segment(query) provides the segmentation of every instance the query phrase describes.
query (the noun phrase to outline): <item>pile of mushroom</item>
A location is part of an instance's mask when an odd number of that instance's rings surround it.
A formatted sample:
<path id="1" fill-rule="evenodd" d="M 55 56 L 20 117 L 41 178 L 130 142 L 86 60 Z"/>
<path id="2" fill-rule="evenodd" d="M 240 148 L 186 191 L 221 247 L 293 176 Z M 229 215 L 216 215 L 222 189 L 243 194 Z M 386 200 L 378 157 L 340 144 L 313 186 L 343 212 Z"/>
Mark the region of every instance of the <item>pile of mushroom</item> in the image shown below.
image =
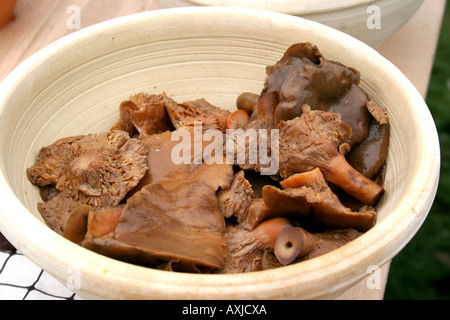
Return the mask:
<path id="1" fill-rule="evenodd" d="M 179 103 L 165 94 L 136 94 L 119 105 L 119 119 L 108 132 L 63 138 L 40 150 L 35 163 L 26 171 L 29 181 L 39 187 L 42 200 L 37 206 L 44 220 L 55 232 L 88 249 L 119 260 L 171 271 L 223 273 L 248 272 L 274 268 L 314 258 L 336 249 L 357 238 L 376 223 L 377 215 L 375 206 L 383 193 L 383 177 L 389 138 L 389 123 L 386 110 L 377 106 L 359 86 L 360 75 L 357 70 L 324 58 L 317 48 L 309 43 L 299 43 L 288 48 L 281 60 L 268 68 L 264 86 L 259 94 L 245 92 L 238 96 L 234 113 L 216 106 L 203 99 Z M 277 158 L 278 170 L 269 176 L 262 174 L 267 164 L 260 162 L 229 162 L 230 153 L 214 154 L 214 158 L 224 160 L 212 163 L 207 160 L 175 163 L 171 155 L 180 142 L 176 137 L 194 133 L 200 121 L 203 134 L 211 128 L 223 135 L 222 144 L 237 143 L 226 136 L 227 130 L 255 130 L 258 134 L 244 141 L 245 159 L 249 159 L 249 145 L 262 143 L 262 129 L 279 131 L 278 149 L 268 142 L 270 156 Z M 196 160 L 191 141 L 186 146 L 188 160 Z M 204 139 L 199 146 L 202 152 L 211 147 Z"/>

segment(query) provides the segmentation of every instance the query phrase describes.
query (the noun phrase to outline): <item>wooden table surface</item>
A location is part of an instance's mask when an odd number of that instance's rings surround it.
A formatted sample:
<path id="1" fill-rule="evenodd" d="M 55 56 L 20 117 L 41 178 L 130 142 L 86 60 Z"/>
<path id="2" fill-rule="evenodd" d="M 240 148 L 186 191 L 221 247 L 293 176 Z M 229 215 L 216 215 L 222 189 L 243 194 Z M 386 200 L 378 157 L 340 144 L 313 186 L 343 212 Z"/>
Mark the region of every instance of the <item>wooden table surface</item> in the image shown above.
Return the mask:
<path id="1" fill-rule="evenodd" d="M 0 30 L 0 82 L 19 64 L 25 59 L 40 49 L 54 41 L 77 30 L 67 24 L 71 13 L 70 6 L 74 5 L 81 9 L 81 28 L 112 18 L 144 11 L 159 9 L 153 0 L 18 0 L 15 12 L 15 19 L 5 27 Z M 447 0 L 425 0 L 424 4 L 415 15 L 405 26 L 378 49 L 381 54 L 397 66 L 410 80 L 416 87 L 423 97 L 426 97 L 445 6 Z M 386 280 L 388 279 L 389 263 L 380 268 L 381 286 L 370 285 L 370 275 L 345 293 L 338 297 L 338 299 L 383 299 Z"/>

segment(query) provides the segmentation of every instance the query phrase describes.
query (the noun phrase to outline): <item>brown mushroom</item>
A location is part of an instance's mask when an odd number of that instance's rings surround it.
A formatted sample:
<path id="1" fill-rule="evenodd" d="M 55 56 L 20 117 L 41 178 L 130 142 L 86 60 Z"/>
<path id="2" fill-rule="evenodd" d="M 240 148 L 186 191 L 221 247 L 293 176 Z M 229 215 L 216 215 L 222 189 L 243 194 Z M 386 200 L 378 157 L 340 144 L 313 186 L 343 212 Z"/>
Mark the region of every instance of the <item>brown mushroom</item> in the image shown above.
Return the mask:
<path id="1" fill-rule="evenodd" d="M 223 263 L 225 251 L 224 221 L 218 209 L 218 201 L 215 195 L 215 191 L 201 182 L 191 183 L 187 182 L 169 190 L 158 184 L 149 184 L 128 199 L 126 205 L 115 207 L 94 209 L 90 211 L 86 236 L 81 243 L 83 247 L 114 258 L 132 263 L 160 268 L 164 265 L 168 270 L 174 268 L 179 271 L 198 272 L 199 268 L 204 271 L 219 268 Z"/>
<path id="2" fill-rule="evenodd" d="M 283 190 L 276 187 L 267 185 L 263 188 L 262 199 L 254 199 L 250 205 L 248 213 L 242 224 L 244 228 L 251 230 L 261 222 L 270 218 L 284 216 L 293 216 L 312 217 L 330 227 L 335 228 L 354 228 L 363 231 L 370 229 L 374 225 L 376 218 L 376 212 L 374 208 L 369 206 L 363 206 L 360 210 L 356 212 L 344 206 L 337 197 L 331 190 L 324 179 L 321 170 L 317 168 L 309 172 L 303 174 L 306 178 L 297 180 L 297 187 Z M 300 181 L 304 181 L 305 185 L 301 185 Z"/>
<path id="3" fill-rule="evenodd" d="M 240 224 L 243 229 L 250 230 L 254 229 L 260 223 L 264 220 L 278 215 L 269 209 L 262 198 L 254 198 L 250 203 L 247 215 L 245 217 Z"/>
<path id="4" fill-rule="evenodd" d="M 302 116 L 280 123 L 280 149 L 279 172 L 281 177 L 285 179 L 294 174 L 312 170 L 316 167 L 320 168 L 326 180 L 333 184 L 338 186 L 346 192 L 367 205 L 372 205 L 376 203 L 383 192 L 383 188 L 364 176 L 348 164 L 343 154 L 349 149 L 347 142 L 351 135 L 351 128 L 340 120 L 340 114 L 320 111 L 312 111 L 306 104 L 303 108 Z"/>
<path id="5" fill-rule="evenodd" d="M 217 221 L 215 217 L 219 216 L 217 200 L 211 197 L 215 196 L 214 190 L 203 184 L 197 183 L 184 185 L 182 189 L 165 192 L 160 185 L 152 184 L 148 185 L 128 199 L 114 234 L 114 239 L 134 248 L 139 251 L 163 261 L 178 260 L 215 269 L 222 267 L 226 248 L 225 236 L 223 232 L 222 226 L 208 223 L 212 221 Z M 180 193 L 191 193 L 192 197 L 182 197 Z"/>
<path id="6" fill-rule="evenodd" d="M 249 116 L 245 111 L 241 110 L 236 110 L 229 115 L 221 119 L 220 120 L 222 127 L 226 129 L 227 130 L 234 130 L 242 128 L 250 121 L 250 117 Z"/>
<path id="7" fill-rule="evenodd" d="M 265 87 L 262 93 L 277 92 L 279 101 L 274 116 L 274 120 L 277 125 L 282 121 L 290 120 L 301 115 L 303 105 L 307 104 L 314 110 L 333 112 L 341 114 L 342 120 L 352 128 L 353 134 L 348 142 L 351 147 L 362 141 L 367 136 L 370 118 L 366 105 L 368 98 L 364 91 L 359 88 L 360 75 L 357 70 L 345 66 L 338 62 L 325 59 L 315 46 L 307 42 L 294 44 L 286 50 L 285 54 L 275 65 L 267 67 L 267 72 Z"/>
<path id="8" fill-rule="evenodd" d="M 99 207 L 117 205 L 124 198 L 128 191 L 136 186 L 147 170 L 147 146 L 137 139 L 129 139 L 129 135 L 125 131 L 115 131 L 105 133 L 80 137 L 58 141 L 49 147 L 42 150 L 39 155 L 37 161 L 27 172 L 31 182 L 44 187 L 52 182 L 60 192 L 50 200 L 38 204 L 38 209 L 48 225 L 58 233 L 63 234 L 68 219 L 75 210 L 82 205 L 89 205 L 95 207 Z"/>
<path id="9" fill-rule="evenodd" d="M 212 188 L 202 181 L 190 180 L 186 180 L 168 188 L 159 183 L 153 183 L 145 186 L 145 192 L 141 197 L 145 196 L 145 200 L 148 205 L 156 208 L 182 225 L 207 231 L 225 233 L 225 224 L 224 219 L 219 209 L 219 201 L 216 194 L 216 190 Z M 128 203 L 132 197 L 126 202 Z"/>
<path id="10" fill-rule="evenodd" d="M 88 217 L 92 207 L 88 205 L 81 205 L 71 214 L 67 220 L 65 227 L 63 231 L 63 235 L 66 239 L 70 240 L 75 243 L 81 243 L 85 237 L 87 232 L 88 224 Z"/>
<path id="11" fill-rule="evenodd" d="M 223 119 L 230 115 L 231 112 L 220 108 L 213 105 L 204 99 L 199 99 L 192 101 L 188 101 L 181 103 L 174 102 L 166 105 L 166 110 L 173 125 L 177 129 L 188 127 L 193 127 L 197 122 L 201 121 L 203 130 L 212 129 L 216 129 L 224 131 L 226 129 L 223 125 Z"/>
<path id="12" fill-rule="evenodd" d="M 286 219 L 282 218 L 275 218 L 263 222 L 257 226 L 254 230 L 249 231 L 238 226 L 230 226 L 227 231 L 228 239 L 228 254 L 223 269 L 219 272 L 224 273 L 233 273 L 257 271 L 262 269 L 262 257 L 266 251 L 273 251 L 277 237 L 282 231 L 291 226 L 290 222 Z"/>
<path id="13" fill-rule="evenodd" d="M 355 71 L 344 66 L 336 62 L 322 60 L 319 66 L 306 65 L 301 71 L 291 73 L 280 90 L 280 103 L 277 107 L 275 115 L 275 122 L 289 120 L 301 115 L 303 105 L 308 104 L 312 109 L 337 113 L 341 115 L 342 121 L 349 125 L 352 129 L 352 135 L 348 143 L 352 146 L 362 141 L 367 137 L 370 120 L 370 114 L 367 109 L 366 104 L 368 100 L 367 95 L 356 85 L 359 81 L 359 74 Z"/>
<path id="14" fill-rule="evenodd" d="M 266 67 L 266 74 L 267 74 L 264 86 L 263 93 L 266 93 L 274 91 L 279 92 L 286 79 L 291 73 L 302 69 L 306 65 L 316 65 L 320 63 L 320 59 L 322 56 L 317 47 L 308 42 L 305 43 L 300 43 L 290 46 L 286 51 L 283 56 L 275 65 Z"/>
<path id="15" fill-rule="evenodd" d="M 90 208 L 87 220 L 87 225 L 85 238 L 100 238 L 108 236 L 113 236 L 116 228 L 119 222 L 124 209 L 124 205 L 120 205 L 118 206 L 98 208 Z"/>
<path id="16" fill-rule="evenodd" d="M 246 178 L 243 169 L 235 175 L 230 187 L 227 189 L 219 191 L 218 195 L 219 203 L 219 207 L 220 211 L 225 218 L 229 218 L 232 216 L 236 216 L 237 222 L 241 222 L 246 215 L 251 201 L 252 201 L 253 191 L 252 186 Z"/>
<path id="17" fill-rule="evenodd" d="M 139 248 L 114 239 L 111 235 L 99 238 L 86 238 L 81 242 L 82 247 L 102 255 L 116 259 L 122 261 L 134 264 L 149 267 L 153 267 L 161 264 L 163 260 L 160 259 L 149 253 L 139 249 Z"/>
<path id="18" fill-rule="evenodd" d="M 305 255 L 311 251 L 316 244 L 317 239 L 314 235 L 306 231 L 305 229 L 296 227 L 290 227 L 292 228 L 287 228 L 280 233 L 276 240 L 274 248 L 274 252 L 279 262 L 283 265 L 287 265 L 296 259 Z"/>
<path id="19" fill-rule="evenodd" d="M 60 139 L 48 146 L 40 149 L 35 162 L 32 167 L 27 169 L 27 175 L 30 182 L 41 187 L 52 185 L 56 185 L 63 171 L 72 160 L 87 150 L 95 152 L 115 150 L 121 147 L 130 137 L 128 133 L 118 130 L 108 132 L 96 135 L 93 134 L 70 137 Z"/>
<path id="20" fill-rule="evenodd" d="M 128 132 L 131 137 L 138 135 L 141 137 L 147 136 L 152 134 L 161 133 L 173 129 L 172 124 L 166 112 L 166 106 L 175 103 L 166 94 L 156 95 L 151 95 L 144 93 L 140 93 L 130 97 L 130 99 L 121 103 L 120 108 L 120 117 L 117 123 L 113 125 L 112 130 L 122 130 Z"/>
<path id="21" fill-rule="evenodd" d="M 119 224 L 120 218 L 123 213 L 124 205 L 102 208 L 96 208 L 83 206 L 74 213 L 69 220 L 78 213 L 84 211 L 83 216 L 88 215 L 85 221 L 84 236 L 80 229 L 78 231 L 82 241 L 78 243 L 83 247 L 90 250 L 109 257 L 134 264 L 146 266 L 155 266 L 161 263 L 161 260 L 154 256 L 133 246 L 115 239 L 115 230 Z"/>
<path id="22" fill-rule="evenodd" d="M 215 190 L 229 188 L 234 176 L 233 167 L 231 164 L 227 164 L 224 158 L 216 163 L 208 164 L 203 161 L 198 165 L 192 163 L 194 139 L 188 139 L 189 141 L 172 140 L 176 131 L 159 134 L 156 134 L 143 138 L 142 141 L 148 149 L 147 165 L 148 169 L 145 175 L 139 183 L 127 196 L 130 196 L 142 189 L 143 186 L 153 183 L 158 183 L 164 185 L 165 189 L 169 189 L 187 181 L 201 181 L 205 183 Z M 189 152 L 189 163 L 175 163 L 172 158 L 172 154 L 176 146 L 181 143 L 185 143 Z M 193 137 L 193 129 L 187 129 L 188 136 Z M 209 145 L 209 141 L 202 144 L 202 151 Z"/>
<path id="23" fill-rule="evenodd" d="M 123 209 L 123 205 L 108 207 L 95 208 L 87 205 L 80 205 L 71 215 L 68 220 L 64 229 L 63 236 L 73 242 L 81 244 L 83 240 L 103 237 L 108 236 L 112 236 L 121 216 Z"/>
<path id="24" fill-rule="evenodd" d="M 259 94 L 252 93 L 248 92 L 242 92 L 238 97 L 236 101 L 236 106 L 238 110 L 242 110 L 244 111 L 251 117 L 258 104 Z"/>
<path id="25" fill-rule="evenodd" d="M 244 170 L 253 170 L 264 174 L 272 175 L 276 174 L 277 169 L 275 164 L 278 156 L 272 148 L 272 134 L 271 130 L 276 128 L 273 120 L 275 109 L 278 103 L 278 96 L 276 92 L 271 92 L 266 94 L 262 94 L 258 99 L 256 114 L 256 119 L 254 119 L 242 128 L 241 136 L 235 136 L 227 137 L 227 152 L 230 144 L 234 146 L 234 163 Z M 267 133 L 267 137 L 264 137 L 264 144 L 263 146 L 261 132 Z M 267 161 L 262 161 L 265 157 Z"/>
<path id="26" fill-rule="evenodd" d="M 300 227 L 288 227 L 281 232 L 277 238 L 275 243 L 274 252 L 278 260 L 283 266 L 295 262 L 305 261 L 332 251 L 355 239 L 361 235 L 361 233 L 353 229 L 337 230 L 314 234 L 311 233 Z"/>
<path id="27" fill-rule="evenodd" d="M 368 178 L 372 179 L 385 163 L 389 142 L 390 127 L 386 110 L 387 109 L 378 107 L 373 101 L 368 101 L 368 109 L 374 117 L 370 124 L 369 131 L 367 138 L 350 150 L 350 151 L 346 156 L 347 162 L 354 168 Z"/>

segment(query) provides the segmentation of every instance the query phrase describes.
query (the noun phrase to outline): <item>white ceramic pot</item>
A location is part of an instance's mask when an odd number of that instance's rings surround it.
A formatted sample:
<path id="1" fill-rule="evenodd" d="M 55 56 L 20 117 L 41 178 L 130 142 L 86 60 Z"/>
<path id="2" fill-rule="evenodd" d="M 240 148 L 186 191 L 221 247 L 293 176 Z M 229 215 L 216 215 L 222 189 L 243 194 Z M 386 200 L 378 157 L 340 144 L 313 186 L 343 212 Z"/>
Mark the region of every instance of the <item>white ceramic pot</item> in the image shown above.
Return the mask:
<path id="1" fill-rule="evenodd" d="M 379 47 L 409 21 L 420 7 L 424 0 L 353 0 L 349 1 L 335 0 L 270 0 L 266 1 L 256 0 L 154 0 L 160 8 L 165 8 L 185 6 L 220 6 L 254 8 L 274 11 L 298 16 L 318 22 L 349 34 L 375 48 Z"/>

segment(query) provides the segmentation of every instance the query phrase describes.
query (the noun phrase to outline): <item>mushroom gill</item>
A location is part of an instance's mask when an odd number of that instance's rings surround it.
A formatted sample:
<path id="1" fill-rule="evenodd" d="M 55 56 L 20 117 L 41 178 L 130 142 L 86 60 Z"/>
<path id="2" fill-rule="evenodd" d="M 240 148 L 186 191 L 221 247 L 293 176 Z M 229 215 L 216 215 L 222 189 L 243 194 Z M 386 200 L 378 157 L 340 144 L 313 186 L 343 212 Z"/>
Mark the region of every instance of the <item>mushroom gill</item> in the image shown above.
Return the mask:
<path id="1" fill-rule="evenodd" d="M 144 143 L 136 139 L 130 139 L 127 132 L 115 130 L 106 133 L 75 137 L 71 139 L 61 139 L 48 147 L 42 149 L 35 164 L 27 172 L 30 181 L 40 186 L 46 186 L 50 184 L 54 184 L 59 193 L 48 201 L 39 203 L 37 208 L 48 225 L 58 233 L 63 234 L 67 221 L 71 215 L 80 205 L 89 205 L 95 207 L 102 207 L 116 205 L 124 198 L 128 191 L 136 186 L 147 170 L 147 148 Z"/>
<path id="2" fill-rule="evenodd" d="M 374 205 L 385 190 L 349 165 L 343 154 L 349 150 L 348 140 L 352 132 L 350 127 L 341 121 L 340 114 L 321 111 L 311 111 L 310 106 L 304 105 L 302 116 L 280 123 L 280 147 L 279 172 L 281 177 L 285 179 L 294 174 L 312 170 L 318 167 L 322 172 L 327 181 L 339 187 L 346 192 L 363 203 L 369 205 Z"/>

